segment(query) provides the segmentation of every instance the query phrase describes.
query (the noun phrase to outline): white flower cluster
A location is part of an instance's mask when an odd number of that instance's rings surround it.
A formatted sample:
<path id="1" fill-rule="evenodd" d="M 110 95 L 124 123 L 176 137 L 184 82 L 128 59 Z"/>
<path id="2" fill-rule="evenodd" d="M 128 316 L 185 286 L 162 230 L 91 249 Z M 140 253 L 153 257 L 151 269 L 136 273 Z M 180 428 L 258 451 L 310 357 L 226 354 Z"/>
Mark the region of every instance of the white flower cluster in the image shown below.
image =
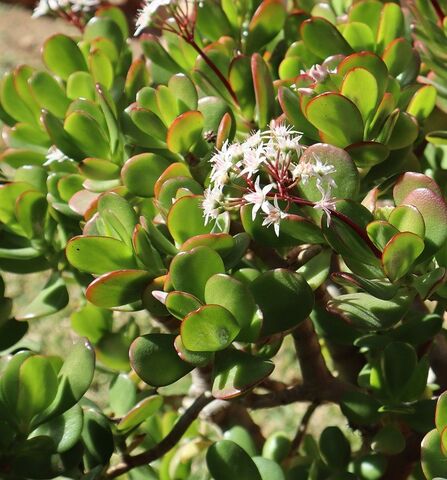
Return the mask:
<path id="1" fill-rule="evenodd" d="M 252 134 L 244 142 L 226 143 L 211 158 L 212 167 L 209 186 L 205 191 L 202 205 L 206 224 L 212 219 L 216 219 L 222 211 L 247 205 L 252 205 L 252 217 L 254 221 L 259 212 L 264 215 L 263 226 L 273 226 L 275 232 L 278 237 L 281 220 L 287 217 L 287 208 L 282 210 L 279 203 L 281 200 L 287 204 L 293 203 L 292 189 L 299 183 L 305 184 L 312 178 L 316 179 L 316 185 L 322 196 L 320 201 L 315 203 L 314 207 L 323 209 L 327 214 L 334 206 L 331 198 L 332 188 L 336 184 L 331 176 L 335 171 L 334 166 L 326 164 L 314 156 L 314 162 L 300 160 L 304 147 L 300 143 L 302 134 L 283 124 L 277 124 L 264 132 L 258 131 Z M 234 198 L 234 192 L 241 192 L 240 196 Z"/>
<path id="2" fill-rule="evenodd" d="M 149 26 L 162 8 L 170 5 L 172 0 L 146 0 L 146 1 L 142 9 L 139 10 L 138 15 L 136 21 L 136 28 L 135 35 L 138 35 L 145 28 Z"/>
<path id="3" fill-rule="evenodd" d="M 39 1 L 35 8 L 32 17 L 38 17 L 62 11 L 71 11 L 75 13 L 84 12 L 88 12 L 96 8 L 100 5 L 101 1 L 99 0 L 39 0 Z"/>

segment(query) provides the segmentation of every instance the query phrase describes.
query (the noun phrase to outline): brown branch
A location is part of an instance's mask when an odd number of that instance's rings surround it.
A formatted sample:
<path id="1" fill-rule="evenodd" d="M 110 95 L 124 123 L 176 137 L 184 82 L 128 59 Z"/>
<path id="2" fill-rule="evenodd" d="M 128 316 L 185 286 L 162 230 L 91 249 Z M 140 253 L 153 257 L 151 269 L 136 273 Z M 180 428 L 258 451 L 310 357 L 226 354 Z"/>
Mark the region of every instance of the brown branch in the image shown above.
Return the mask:
<path id="1" fill-rule="evenodd" d="M 189 427 L 198 416 L 203 408 L 210 403 L 213 399 L 209 394 L 201 394 L 179 419 L 170 432 L 165 438 L 152 448 L 135 456 L 129 456 L 122 461 L 119 465 L 112 467 L 105 473 L 105 478 L 109 479 L 118 477 L 136 467 L 149 464 L 161 457 L 171 450 L 179 441 Z"/>
<path id="2" fill-rule="evenodd" d="M 313 414 L 320 404 L 319 402 L 315 401 L 310 404 L 303 416 L 299 425 L 297 431 L 293 440 L 292 441 L 289 457 L 295 454 L 295 453 L 299 448 L 307 431 L 308 426 Z"/>
<path id="3" fill-rule="evenodd" d="M 320 344 L 311 319 L 309 318 L 299 324 L 292 334 L 296 350 L 297 356 L 300 366 L 304 385 L 322 385 L 334 379 L 326 364 L 322 354 Z"/>

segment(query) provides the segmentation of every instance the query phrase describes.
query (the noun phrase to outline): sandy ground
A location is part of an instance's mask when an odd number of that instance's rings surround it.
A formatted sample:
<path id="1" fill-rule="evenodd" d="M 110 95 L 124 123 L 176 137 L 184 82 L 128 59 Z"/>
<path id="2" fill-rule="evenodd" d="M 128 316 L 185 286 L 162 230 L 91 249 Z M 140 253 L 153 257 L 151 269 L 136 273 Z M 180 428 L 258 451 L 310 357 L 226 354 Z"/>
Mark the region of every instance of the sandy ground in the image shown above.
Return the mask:
<path id="1" fill-rule="evenodd" d="M 31 12 L 18 6 L 0 3 L 0 74 L 2 74 L 7 70 L 13 68 L 19 64 L 27 64 L 31 66 L 38 67 L 42 65 L 40 53 L 42 42 L 51 35 L 58 32 L 75 33 L 75 29 L 61 20 L 48 18 L 32 19 Z"/>

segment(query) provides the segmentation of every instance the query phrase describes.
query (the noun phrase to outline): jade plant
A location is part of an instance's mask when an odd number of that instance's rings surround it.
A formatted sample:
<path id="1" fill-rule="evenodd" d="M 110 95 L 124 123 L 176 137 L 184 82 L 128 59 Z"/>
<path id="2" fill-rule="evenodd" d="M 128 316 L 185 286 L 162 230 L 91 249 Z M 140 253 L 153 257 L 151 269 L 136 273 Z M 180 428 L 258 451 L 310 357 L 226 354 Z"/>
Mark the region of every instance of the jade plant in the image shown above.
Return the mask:
<path id="1" fill-rule="evenodd" d="M 21 64 L 0 81 L 0 112 L 5 148 L 1 154 L 0 217 L 0 408 L 0 477 L 8 480 L 62 478 L 93 480 L 114 478 L 171 480 L 428 479 L 447 477 L 446 440 L 447 343 L 443 321 L 447 299 L 447 231 L 445 123 L 444 6 L 419 0 L 409 7 L 374 0 L 317 2 L 313 0 L 147 0 L 132 27 L 120 9 L 95 0 L 39 1 L 34 14 L 60 17 L 78 28 L 78 35 L 56 34 L 45 41 L 42 48 L 43 70 Z M 25 339 L 42 317 L 69 316 L 74 343 L 61 358 L 47 353 Z M 32 279 L 35 298 L 18 309 L 7 295 L 10 273 Z M 283 406 L 280 431 L 273 431 L 266 418 Z"/>

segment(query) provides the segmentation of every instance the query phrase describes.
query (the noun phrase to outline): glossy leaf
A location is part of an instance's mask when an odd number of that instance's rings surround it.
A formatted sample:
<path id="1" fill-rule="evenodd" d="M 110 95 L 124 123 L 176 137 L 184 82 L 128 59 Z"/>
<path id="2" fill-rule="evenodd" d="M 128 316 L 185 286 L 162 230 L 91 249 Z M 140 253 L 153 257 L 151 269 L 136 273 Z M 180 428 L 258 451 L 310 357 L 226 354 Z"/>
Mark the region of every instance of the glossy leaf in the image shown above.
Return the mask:
<path id="1" fill-rule="evenodd" d="M 102 275 L 93 281 L 86 290 L 86 296 L 88 301 L 99 307 L 108 308 L 112 308 L 126 305 L 135 302 L 140 302 L 144 289 L 151 280 L 151 276 L 148 272 L 141 270 L 124 269 L 110 272 Z"/>
<path id="2" fill-rule="evenodd" d="M 323 133 L 329 141 L 339 147 L 344 147 L 353 143 L 360 142 L 363 138 L 363 122 L 360 111 L 349 99 L 337 93 L 328 92 L 317 96 L 310 101 L 306 108 L 306 116 L 311 123 Z"/>
<path id="3" fill-rule="evenodd" d="M 58 34 L 49 38 L 45 43 L 43 47 L 43 59 L 48 68 L 63 79 L 66 81 L 71 74 L 80 71 L 86 71 L 87 67 L 83 55 L 74 41 L 68 36 L 62 34 Z"/>
<path id="4" fill-rule="evenodd" d="M 382 261 L 385 272 L 389 279 L 393 282 L 398 280 L 408 273 L 414 263 L 424 249 L 424 241 L 417 235 L 410 232 L 402 232 L 392 237 L 383 250 Z"/>
<path id="5" fill-rule="evenodd" d="M 256 302 L 259 306 L 263 315 L 263 322 L 261 332 L 263 336 L 286 331 L 294 327 L 307 318 L 313 308 L 314 300 L 313 292 L 310 287 L 301 275 L 284 269 L 274 269 L 266 272 L 257 277 L 251 285 L 251 290 L 254 296 Z M 290 312 L 296 312 L 291 316 Z"/>
<path id="6" fill-rule="evenodd" d="M 220 440 L 209 447 L 206 458 L 208 469 L 215 480 L 229 480 L 238 476 L 248 480 L 263 480 L 254 462 L 246 452 L 241 447 L 231 440 Z"/>
<path id="7" fill-rule="evenodd" d="M 174 347 L 174 343 L 175 335 L 154 333 L 145 335 L 137 338 L 132 344 L 130 350 L 130 359 L 132 367 L 140 378 L 149 385 L 156 387 L 168 385 L 176 381 L 184 376 L 192 370 L 192 366 L 182 361 L 178 355 Z M 158 368 L 159 365 L 163 365 L 162 369 Z"/>
<path id="8" fill-rule="evenodd" d="M 227 348 L 232 342 L 240 331 L 240 327 L 237 321 L 229 311 L 219 305 L 205 305 L 187 315 L 183 321 L 181 327 L 181 336 L 183 344 L 188 350 L 195 351 L 218 351 Z"/>
<path id="9" fill-rule="evenodd" d="M 274 368 L 274 364 L 270 362 L 254 356 L 239 350 L 226 350 L 217 354 L 216 355 L 213 374 L 213 382 L 212 393 L 215 398 L 228 399 L 241 395 L 270 375 Z"/>
<path id="10" fill-rule="evenodd" d="M 123 242 L 111 237 L 89 236 L 78 236 L 72 238 L 67 245 L 66 250 L 66 255 L 68 260 L 73 266 L 79 270 L 95 274 L 102 274 L 116 270 L 125 269 L 130 269 L 135 267 L 135 262 L 132 249 Z"/>
<path id="11" fill-rule="evenodd" d="M 30 320 L 53 314 L 63 309 L 67 305 L 69 300 L 68 293 L 65 282 L 59 274 L 55 273 L 49 279 L 40 293 L 28 305 L 21 309 L 16 316 L 17 320 Z"/>
<path id="12" fill-rule="evenodd" d="M 174 120 L 174 122 L 169 127 L 167 135 L 167 143 L 168 147 L 172 152 L 184 154 L 191 150 L 201 137 L 203 126 L 203 115 L 198 111 L 190 111 L 182 114 Z"/>

